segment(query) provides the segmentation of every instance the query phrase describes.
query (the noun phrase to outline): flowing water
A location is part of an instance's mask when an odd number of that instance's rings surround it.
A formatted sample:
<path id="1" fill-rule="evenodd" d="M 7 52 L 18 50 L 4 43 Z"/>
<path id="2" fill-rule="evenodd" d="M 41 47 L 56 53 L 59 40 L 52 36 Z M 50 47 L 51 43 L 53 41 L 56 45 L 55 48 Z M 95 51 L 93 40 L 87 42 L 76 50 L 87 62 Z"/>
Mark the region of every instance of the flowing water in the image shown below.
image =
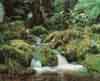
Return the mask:
<path id="1" fill-rule="evenodd" d="M 66 72 L 70 72 L 74 71 L 72 72 L 76 71 L 75 72 L 86 68 L 82 65 L 74 64 L 69 64 L 66 59 L 65 57 L 60 54 L 57 54 L 58 61 L 58 65 L 54 67 L 50 67 L 48 66 L 42 67 L 42 63 L 40 61 L 33 58 L 31 64 L 32 69 L 37 70 L 35 71 L 39 74 L 49 72 L 56 72 L 61 73 Z"/>
<path id="2" fill-rule="evenodd" d="M 31 67 L 34 71 L 35 69 L 38 74 L 49 72 L 56 72 L 60 73 L 72 71 L 79 71 L 85 69 L 87 69 L 82 65 L 76 64 L 72 64 L 68 63 L 68 62 L 65 57 L 58 52 L 59 51 L 54 50 L 54 51 L 56 54 L 58 60 L 56 61 L 58 61 L 58 65 L 54 67 L 47 66 L 43 67 L 41 62 L 39 62 L 41 61 L 35 58 L 32 59 L 31 63 Z M 37 42 L 37 46 L 41 47 L 41 41 L 38 37 L 37 39 L 38 41 Z"/>
<path id="3" fill-rule="evenodd" d="M 58 66 L 61 65 L 63 65 L 68 64 L 68 63 L 65 57 L 60 54 L 55 55 L 57 56 L 58 62 Z"/>

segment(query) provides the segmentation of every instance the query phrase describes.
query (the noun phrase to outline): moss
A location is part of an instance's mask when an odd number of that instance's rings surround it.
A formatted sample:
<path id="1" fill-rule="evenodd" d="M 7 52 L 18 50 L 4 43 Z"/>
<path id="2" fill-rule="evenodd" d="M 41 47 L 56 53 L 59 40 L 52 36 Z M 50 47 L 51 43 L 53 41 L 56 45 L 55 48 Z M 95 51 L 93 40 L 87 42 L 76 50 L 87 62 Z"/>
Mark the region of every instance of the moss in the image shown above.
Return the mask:
<path id="1" fill-rule="evenodd" d="M 15 70 L 18 65 L 18 67 L 20 71 L 20 67 L 25 67 L 26 68 L 30 66 L 30 62 L 33 56 L 33 50 L 32 46 L 25 42 L 26 41 L 20 40 L 12 40 L 7 44 L 1 45 L 0 48 L 0 58 L 2 58 L 2 62 L 0 64 L 3 64 L 8 66 L 8 70 L 10 66 L 11 68 L 9 69 L 13 70 L 14 69 Z"/>
<path id="2" fill-rule="evenodd" d="M 59 51 L 62 51 L 63 50 L 63 53 L 67 59 L 70 59 L 68 60 L 72 59 L 72 61 L 77 61 L 81 62 L 80 61 L 85 59 L 85 55 L 87 54 L 89 49 L 90 49 L 92 44 L 91 39 L 92 41 L 92 34 L 93 36 L 91 29 L 87 27 L 81 28 L 82 29 L 77 28 L 73 28 L 73 27 L 66 30 L 62 31 L 57 31 L 52 33 L 46 38 L 45 42 L 47 42 L 51 48 L 58 48 L 56 49 L 62 48 L 62 50 Z"/>
<path id="3" fill-rule="evenodd" d="M 51 47 L 55 48 L 59 46 L 63 45 L 70 42 L 70 41 L 80 38 L 80 34 L 81 35 L 79 31 L 71 29 L 67 29 L 69 30 L 61 31 L 57 31 L 50 34 L 45 40 L 45 42 L 47 42 L 51 43 L 52 46 Z"/>
<path id="4" fill-rule="evenodd" d="M 35 26 L 33 27 L 31 33 L 32 31 L 32 34 L 39 36 L 41 35 L 48 34 L 48 32 L 46 28 L 42 26 Z"/>
<path id="5" fill-rule="evenodd" d="M 16 21 L 17 22 L 5 23 L 5 24 L 3 24 L 0 26 L 0 33 L 2 35 L 4 41 L 13 40 L 13 39 L 17 39 L 17 38 L 24 39 L 25 40 L 26 37 L 27 37 L 27 34 L 29 34 L 27 32 L 23 22 L 22 21 Z M 27 39 L 26 40 L 27 40 Z"/>
<path id="6" fill-rule="evenodd" d="M 97 72 L 98 73 L 99 72 L 100 74 L 100 56 L 99 55 L 95 56 L 97 55 L 87 55 L 86 57 L 86 61 L 85 59 L 84 63 L 88 68 L 90 72 Z"/>
<path id="7" fill-rule="evenodd" d="M 4 64 L 0 64 L 0 72 L 4 72 L 8 71 L 8 66 Z"/>

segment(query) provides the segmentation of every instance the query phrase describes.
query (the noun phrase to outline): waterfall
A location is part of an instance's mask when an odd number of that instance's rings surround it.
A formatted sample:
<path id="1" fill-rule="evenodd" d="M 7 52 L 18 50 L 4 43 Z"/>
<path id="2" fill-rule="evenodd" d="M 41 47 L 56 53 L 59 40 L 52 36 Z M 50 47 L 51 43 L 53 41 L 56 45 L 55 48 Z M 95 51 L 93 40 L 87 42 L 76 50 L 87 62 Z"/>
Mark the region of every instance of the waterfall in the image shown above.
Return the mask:
<path id="1" fill-rule="evenodd" d="M 33 14 L 32 16 L 32 12 L 30 12 L 27 14 L 27 18 L 28 20 L 32 18 Z"/>
<path id="2" fill-rule="evenodd" d="M 57 56 L 58 61 L 58 65 L 61 65 L 68 64 L 68 63 L 65 57 L 60 54 L 55 55 Z"/>
<path id="3" fill-rule="evenodd" d="M 42 63 L 38 60 L 33 57 L 33 58 L 31 62 L 31 67 L 36 68 L 41 68 L 42 67 Z"/>
<path id="4" fill-rule="evenodd" d="M 73 71 L 81 69 L 85 68 L 84 67 L 83 65 L 76 64 L 72 64 L 68 63 L 65 57 L 60 54 L 57 54 L 58 62 L 58 66 L 57 64 L 56 70 L 60 72 L 67 71 Z"/>

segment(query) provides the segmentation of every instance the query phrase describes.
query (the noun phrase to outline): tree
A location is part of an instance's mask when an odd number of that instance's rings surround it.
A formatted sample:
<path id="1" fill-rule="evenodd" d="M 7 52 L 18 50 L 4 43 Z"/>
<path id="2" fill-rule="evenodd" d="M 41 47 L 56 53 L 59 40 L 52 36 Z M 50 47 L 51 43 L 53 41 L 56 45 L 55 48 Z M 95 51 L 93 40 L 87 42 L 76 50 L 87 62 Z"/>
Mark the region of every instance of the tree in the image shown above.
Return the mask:
<path id="1" fill-rule="evenodd" d="M 46 23 L 48 20 L 48 16 L 49 18 L 52 14 L 52 0 L 33 0 L 31 7 L 32 15 L 31 21 L 26 24 L 28 28 L 29 27 L 32 27 L 34 25 L 38 25 Z"/>
<path id="2" fill-rule="evenodd" d="M 4 0 L 3 4 L 4 4 L 5 17 L 6 20 L 6 17 L 12 17 L 14 12 L 13 0 Z"/>

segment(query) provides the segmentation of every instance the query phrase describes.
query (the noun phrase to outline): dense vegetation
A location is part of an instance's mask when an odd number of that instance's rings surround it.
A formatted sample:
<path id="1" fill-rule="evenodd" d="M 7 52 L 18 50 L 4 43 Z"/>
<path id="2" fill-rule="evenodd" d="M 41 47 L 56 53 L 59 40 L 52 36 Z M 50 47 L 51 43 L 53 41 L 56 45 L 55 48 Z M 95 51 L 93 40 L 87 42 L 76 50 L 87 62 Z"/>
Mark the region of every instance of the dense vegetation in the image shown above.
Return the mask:
<path id="1" fill-rule="evenodd" d="M 53 66 L 57 65 L 57 58 L 55 54 L 54 50 L 58 50 L 60 54 L 63 54 L 70 63 L 74 61 L 75 62 L 81 64 L 82 64 L 87 67 L 90 73 L 100 73 L 100 10 L 100 0 L 49 0 L 32 0 L 34 1 L 26 0 L 2 0 L 1 2 L 3 5 L 3 9 L 0 10 L 1 15 L 3 11 L 3 20 L 0 24 L 0 71 L 12 71 L 10 72 L 16 71 L 16 72 L 24 70 L 30 68 L 30 63 L 32 58 L 35 57 L 41 60 L 43 66 Z M 39 38 L 41 41 L 38 47 L 38 44 Z"/>

